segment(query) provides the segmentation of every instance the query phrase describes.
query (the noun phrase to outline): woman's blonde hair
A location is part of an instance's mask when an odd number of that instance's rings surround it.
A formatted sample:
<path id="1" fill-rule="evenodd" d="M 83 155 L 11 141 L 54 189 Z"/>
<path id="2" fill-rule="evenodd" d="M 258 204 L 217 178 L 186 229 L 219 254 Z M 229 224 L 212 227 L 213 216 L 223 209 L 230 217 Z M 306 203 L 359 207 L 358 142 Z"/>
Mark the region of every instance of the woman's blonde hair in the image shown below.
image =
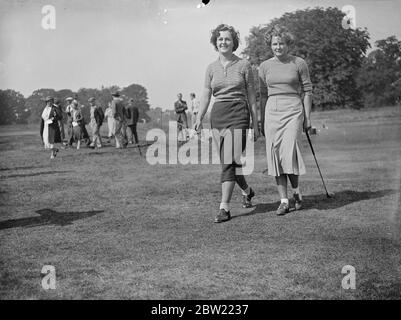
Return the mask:
<path id="1" fill-rule="evenodd" d="M 286 27 L 279 25 L 274 25 L 265 33 L 264 38 L 268 46 L 270 46 L 272 41 L 273 37 L 278 37 L 282 39 L 289 46 L 293 44 L 295 39 L 295 38 L 292 33 L 290 33 Z"/>

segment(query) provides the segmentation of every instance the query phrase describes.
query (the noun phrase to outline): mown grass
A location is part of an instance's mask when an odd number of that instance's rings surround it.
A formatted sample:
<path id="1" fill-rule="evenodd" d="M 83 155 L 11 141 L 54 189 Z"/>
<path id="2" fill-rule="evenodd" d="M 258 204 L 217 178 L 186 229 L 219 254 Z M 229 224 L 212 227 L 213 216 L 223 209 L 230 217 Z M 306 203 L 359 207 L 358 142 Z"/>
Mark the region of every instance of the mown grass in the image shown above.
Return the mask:
<path id="1" fill-rule="evenodd" d="M 253 208 L 242 210 L 240 192 L 236 189 L 232 205 L 233 220 L 223 224 L 213 224 L 213 218 L 218 208 L 220 193 L 218 165 L 149 165 L 136 148 L 117 150 L 108 145 L 103 149 L 62 150 L 52 162 L 47 151 L 42 151 L 38 134 L 15 135 L 37 128 L 0 128 L 0 299 L 397 299 L 401 297 L 400 265 L 401 239 L 400 234 L 401 120 L 399 107 L 380 110 L 317 113 L 313 114 L 319 132 L 312 140 L 329 190 L 335 192 L 335 199 L 326 199 L 306 138 L 301 142 L 308 173 L 300 181 L 305 200 L 305 209 L 282 217 L 275 216 L 278 198 L 273 179 L 264 174 L 264 139 L 257 141 L 255 170 L 248 180 L 257 192 Z M 56 266 L 57 290 L 42 290 L 40 269 L 46 264 Z M 341 290 L 341 268 L 350 264 L 356 268 L 356 290 Z M 143 140 L 148 127 L 140 126 L 140 135 Z"/>

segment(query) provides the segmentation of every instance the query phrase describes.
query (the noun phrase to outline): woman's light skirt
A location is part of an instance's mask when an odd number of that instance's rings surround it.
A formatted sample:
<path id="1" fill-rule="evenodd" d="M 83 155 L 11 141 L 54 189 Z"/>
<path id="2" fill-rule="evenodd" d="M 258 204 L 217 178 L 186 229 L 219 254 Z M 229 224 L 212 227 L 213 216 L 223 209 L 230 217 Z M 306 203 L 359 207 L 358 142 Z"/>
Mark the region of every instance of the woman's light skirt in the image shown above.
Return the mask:
<path id="1" fill-rule="evenodd" d="M 266 104 L 265 115 L 265 125 L 266 147 L 268 174 L 272 176 L 279 176 L 283 174 L 289 174 L 300 175 L 305 174 L 305 167 L 299 146 L 302 130 L 304 117 L 304 113 L 301 98 L 297 95 L 278 95 L 274 96 L 270 96 Z"/>

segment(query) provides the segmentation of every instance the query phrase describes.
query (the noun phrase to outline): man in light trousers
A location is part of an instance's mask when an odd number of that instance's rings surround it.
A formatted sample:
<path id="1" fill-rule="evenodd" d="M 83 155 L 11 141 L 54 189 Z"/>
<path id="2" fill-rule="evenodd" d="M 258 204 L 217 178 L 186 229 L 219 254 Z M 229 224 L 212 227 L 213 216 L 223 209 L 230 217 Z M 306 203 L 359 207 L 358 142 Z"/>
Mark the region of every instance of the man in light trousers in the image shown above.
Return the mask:
<path id="1" fill-rule="evenodd" d="M 101 148 L 102 146 L 102 142 L 101 137 L 99 131 L 103 121 L 104 116 L 101 107 L 100 107 L 96 105 L 96 101 L 94 97 L 92 97 L 88 100 L 90 104 L 90 126 L 92 133 L 92 142 L 90 145 L 91 148 L 96 148 L 94 147 Z"/>
<path id="2" fill-rule="evenodd" d="M 120 93 L 117 91 L 112 93 L 113 99 L 111 105 L 112 112 L 115 122 L 115 139 L 116 143 L 115 147 L 118 149 L 126 148 L 126 144 L 125 139 L 126 134 L 125 132 L 126 128 L 125 121 L 126 121 L 125 116 L 125 108 L 123 103 L 123 99 L 120 98 Z"/>

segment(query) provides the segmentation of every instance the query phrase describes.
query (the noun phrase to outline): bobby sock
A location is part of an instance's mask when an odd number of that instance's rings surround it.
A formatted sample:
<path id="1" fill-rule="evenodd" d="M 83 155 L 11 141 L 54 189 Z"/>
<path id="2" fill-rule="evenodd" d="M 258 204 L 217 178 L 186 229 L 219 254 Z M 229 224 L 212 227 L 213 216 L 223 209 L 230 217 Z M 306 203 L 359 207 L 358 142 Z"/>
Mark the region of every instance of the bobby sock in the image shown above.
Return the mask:
<path id="1" fill-rule="evenodd" d="M 293 192 L 294 194 L 298 194 L 300 199 L 302 199 L 302 196 L 299 190 L 299 185 L 297 188 L 293 188 Z"/>
<path id="2" fill-rule="evenodd" d="M 228 212 L 229 211 L 230 211 L 229 203 L 221 202 L 220 205 L 220 209 L 223 209 Z"/>
<path id="3" fill-rule="evenodd" d="M 245 195 L 246 196 L 250 194 L 250 189 L 249 185 L 246 189 L 242 190 L 242 195 Z"/>

